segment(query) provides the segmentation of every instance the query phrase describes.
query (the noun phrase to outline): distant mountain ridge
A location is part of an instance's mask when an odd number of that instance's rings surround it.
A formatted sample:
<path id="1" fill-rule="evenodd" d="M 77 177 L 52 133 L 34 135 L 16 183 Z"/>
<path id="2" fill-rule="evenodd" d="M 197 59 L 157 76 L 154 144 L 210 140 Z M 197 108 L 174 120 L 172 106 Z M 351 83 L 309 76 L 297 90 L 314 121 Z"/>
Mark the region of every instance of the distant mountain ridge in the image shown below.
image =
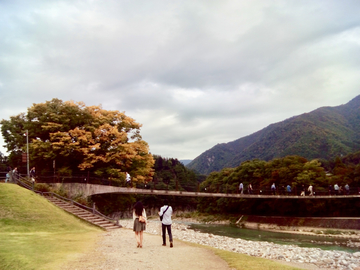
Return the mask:
<path id="1" fill-rule="evenodd" d="M 191 162 L 193 160 L 187 159 L 183 159 L 185 160 L 178 160 L 185 166 Z"/>
<path id="2" fill-rule="evenodd" d="M 289 155 L 298 155 L 306 158 L 310 160 L 318 158 L 323 159 L 330 159 L 342 155 L 346 155 L 353 152 L 359 151 L 360 147 L 360 95 L 359 95 L 346 104 L 334 107 L 321 107 L 309 113 L 302 114 L 271 125 L 259 131 L 231 142 L 227 143 L 218 144 L 200 155 L 187 165 L 187 168 L 192 169 L 202 174 L 208 174 L 214 171 L 219 171 L 224 168 L 229 167 L 236 167 L 246 160 L 259 159 L 268 161 L 269 160 L 282 157 Z"/>

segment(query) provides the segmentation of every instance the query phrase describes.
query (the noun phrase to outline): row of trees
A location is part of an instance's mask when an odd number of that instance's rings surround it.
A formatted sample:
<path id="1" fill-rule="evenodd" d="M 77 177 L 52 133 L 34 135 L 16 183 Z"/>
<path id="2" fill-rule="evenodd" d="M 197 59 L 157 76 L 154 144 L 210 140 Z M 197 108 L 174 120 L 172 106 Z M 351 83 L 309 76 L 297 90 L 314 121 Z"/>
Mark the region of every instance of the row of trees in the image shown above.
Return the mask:
<path id="1" fill-rule="evenodd" d="M 211 173 L 201 185 L 201 189 L 210 192 L 226 192 L 233 193 L 238 192 L 239 183 L 242 182 L 245 188 L 251 183 L 254 189 L 254 193 L 263 194 L 270 193 L 270 188 L 273 182 L 277 187 L 277 192 L 282 193 L 287 185 L 291 185 L 293 192 L 299 194 L 303 186 L 307 187 L 313 185 L 316 194 L 328 194 L 330 185 L 338 184 L 339 186 L 350 185 L 352 194 L 359 194 L 360 180 L 360 151 L 348 156 L 329 161 L 321 160 L 323 161 L 315 160 L 309 161 L 304 158 L 297 156 L 289 156 L 269 161 L 253 160 L 244 162 L 239 166 L 235 168 L 228 168 L 221 171 Z M 359 216 L 360 202 L 357 198 L 352 198 L 340 199 L 335 197 L 331 199 L 318 199 L 314 200 L 300 199 L 267 199 L 257 198 L 251 199 L 203 198 L 199 199 L 197 207 L 199 211 L 206 213 L 219 213 L 253 215 L 295 216 L 299 217 L 312 216 L 328 216 L 332 217 L 345 216 Z"/>
<path id="2" fill-rule="evenodd" d="M 291 186 L 293 191 L 299 194 L 303 187 L 313 186 L 318 193 L 328 193 L 329 185 L 339 184 L 339 186 L 350 185 L 353 189 L 360 186 L 360 165 L 357 161 L 356 157 L 360 157 L 360 152 L 355 154 L 351 154 L 352 158 L 343 159 L 348 163 L 344 163 L 339 157 L 334 161 L 329 162 L 316 160 L 309 161 L 302 157 L 298 156 L 289 156 L 282 158 L 274 159 L 268 162 L 256 159 L 244 162 L 239 166 L 235 168 L 226 168 L 218 172 L 212 172 L 201 185 L 201 189 L 210 192 L 222 192 L 235 193 L 239 190 L 239 185 L 242 181 L 245 189 L 250 183 L 256 193 L 263 193 L 270 192 L 270 187 L 274 182 L 278 192 L 283 193 L 287 185 Z"/>

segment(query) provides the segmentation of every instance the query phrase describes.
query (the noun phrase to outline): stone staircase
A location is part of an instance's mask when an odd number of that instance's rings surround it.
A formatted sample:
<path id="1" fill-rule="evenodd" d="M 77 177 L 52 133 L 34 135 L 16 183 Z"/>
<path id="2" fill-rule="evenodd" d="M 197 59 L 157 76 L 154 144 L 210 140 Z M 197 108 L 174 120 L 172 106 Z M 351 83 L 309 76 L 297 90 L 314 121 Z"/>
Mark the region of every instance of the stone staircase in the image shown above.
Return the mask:
<path id="1" fill-rule="evenodd" d="M 112 221 L 93 213 L 75 205 L 71 203 L 65 201 L 53 196 L 45 196 L 45 198 L 57 206 L 70 213 L 78 217 L 83 220 L 100 227 L 106 230 L 110 230 L 117 229 L 122 227 L 121 225 L 117 225 L 113 222 Z"/>

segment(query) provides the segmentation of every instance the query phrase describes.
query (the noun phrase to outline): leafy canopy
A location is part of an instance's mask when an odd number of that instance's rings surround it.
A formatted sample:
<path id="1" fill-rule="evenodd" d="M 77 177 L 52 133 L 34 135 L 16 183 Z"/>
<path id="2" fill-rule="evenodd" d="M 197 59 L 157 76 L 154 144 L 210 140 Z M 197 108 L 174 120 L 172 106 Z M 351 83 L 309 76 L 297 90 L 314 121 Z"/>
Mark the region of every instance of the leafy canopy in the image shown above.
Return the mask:
<path id="1" fill-rule="evenodd" d="M 100 106 L 87 106 L 82 102 L 64 101 L 57 99 L 53 99 L 44 103 L 34 104 L 28 110 L 26 114 L 22 113 L 9 119 L 1 121 L 1 129 L 8 151 L 14 155 L 25 150 L 27 144 L 23 133 L 28 129 L 31 166 L 35 166 L 44 172 L 53 170 L 54 160 L 58 171 L 65 171 L 69 174 L 78 170 L 88 170 L 100 176 L 105 176 L 117 179 L 125 179 L 125 172 L 129 172 L 134 182 L 146 182 L 151 180 L 153 174 L 152 169 L 154 162 L 153 158 L 149 151 L 148 144 L 142 140 L 140 133 L 140 124 L 122 112 L 105 110 Z"/>

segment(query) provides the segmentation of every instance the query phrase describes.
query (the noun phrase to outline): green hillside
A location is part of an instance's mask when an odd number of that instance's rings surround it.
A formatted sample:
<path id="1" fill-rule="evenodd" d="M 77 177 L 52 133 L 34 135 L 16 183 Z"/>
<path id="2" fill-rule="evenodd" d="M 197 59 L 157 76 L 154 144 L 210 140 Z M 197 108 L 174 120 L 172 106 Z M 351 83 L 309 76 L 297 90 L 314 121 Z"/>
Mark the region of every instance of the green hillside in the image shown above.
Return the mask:
<path id="1" fill-rule="evenodd" d="M 30 191 L 13 184 L 0 183 L 0 269 L 4 270 L 8 269 L 10 270 L 19 269 L 23 270 L 34 269 L 59 269 L 59 265 L 70 258 L 75 254 L 83 251 L 93 243 L 96 236 L 101 230 L 95 227 L 83 222 L 51 204 L 44 198 Z"/>
<path id="2" fill-rule="evenodd" d="M 278 123 L 272 124 L 265 128 L 253 134 L 228 143 L 219 144 L 208 150 L 192 161 L 187 167 L 203 174 L 208 174 L 214 171 L 219 171 L 224 168 L 231 167 L 236 167 L 246 160 L 259 159 L 267 161 L 291 155 L 296 155 L 304 157 L 309 160 L 318 158 L 328 160 L 343 155 L 358 151 L 360 148 L 360 95 L 346 104 L 335 107 L 323 107 L 308 113 L 293 117 Z"/>

